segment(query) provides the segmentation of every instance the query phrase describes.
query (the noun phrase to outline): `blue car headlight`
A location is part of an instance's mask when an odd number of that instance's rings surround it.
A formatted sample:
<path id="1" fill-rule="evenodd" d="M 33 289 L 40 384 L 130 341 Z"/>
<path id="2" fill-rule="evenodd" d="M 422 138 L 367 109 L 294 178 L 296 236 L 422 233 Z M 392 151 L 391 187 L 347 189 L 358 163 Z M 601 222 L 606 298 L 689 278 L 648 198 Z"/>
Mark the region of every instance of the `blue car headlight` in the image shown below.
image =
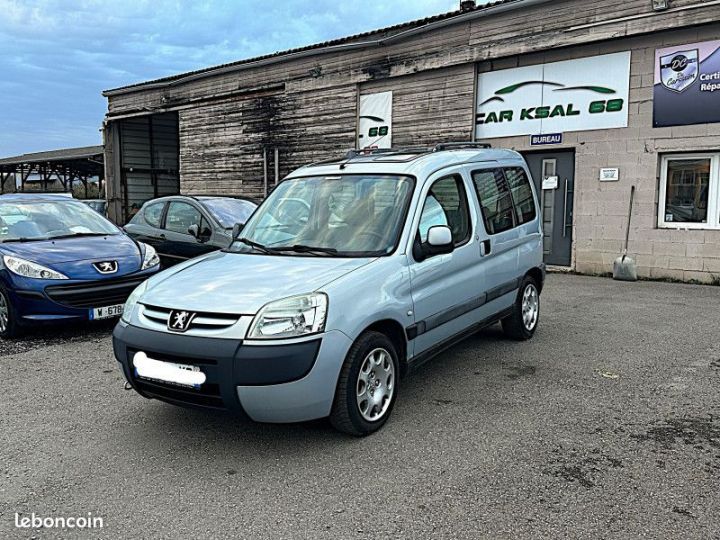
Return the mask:
<path id="1" fill-rule="evenodd" d="M 144 246 L 144 255 L 143 259 L 142 270 L 144 270 L 156 266 L 161 262 L 155 248 L 150 245 L 144 243 L 140 243 Z"/>
<path id="2" fill-rule="evenodd" d="M 63 274 L 44 266 L 18 257 L 5 255 L 3 258 L 4 265 L 8 270 L 17 275 L 28 278 L 52 280 L 64 280 L 69 278 Z"/>

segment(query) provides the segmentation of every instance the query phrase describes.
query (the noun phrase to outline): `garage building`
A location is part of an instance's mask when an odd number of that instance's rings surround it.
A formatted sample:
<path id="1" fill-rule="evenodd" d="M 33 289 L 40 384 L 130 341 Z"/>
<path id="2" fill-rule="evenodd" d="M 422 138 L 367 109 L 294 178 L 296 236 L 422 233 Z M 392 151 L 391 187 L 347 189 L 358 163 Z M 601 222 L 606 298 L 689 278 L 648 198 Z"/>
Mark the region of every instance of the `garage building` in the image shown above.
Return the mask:
<path id="1" fill-rule="evenodd" d="M 106 179 L 112 217 L 121 222 L 144 200 L 169 193 L 242 195 L 261 198 L 287 173 L 306 163 L 334 157 L 351 148 L 432 145 L 440 142 L 478 140 L 524 153 L 542 197 L 547 263 L 585 273 L 607 273 L 623 247 L 631 186 L 636 186 L 629 251 L 636 257 L 640 276 L 706 282 L 720 281 L 720 9 L 720 0 L 502 0 L 478 6 L 465 0 L 458 11 L 324 43 L 106 91 L 108 109 L 104 126 Z"/>

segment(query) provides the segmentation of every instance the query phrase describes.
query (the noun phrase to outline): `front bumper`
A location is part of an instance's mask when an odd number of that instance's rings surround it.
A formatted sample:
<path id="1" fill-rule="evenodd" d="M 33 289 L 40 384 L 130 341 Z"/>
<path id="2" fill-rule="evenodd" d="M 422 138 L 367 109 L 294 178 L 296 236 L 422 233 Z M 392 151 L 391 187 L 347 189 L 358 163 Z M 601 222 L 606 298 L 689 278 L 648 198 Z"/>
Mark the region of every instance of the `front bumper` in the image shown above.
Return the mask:
<path id="1" fill-rule="evenodd" d="M 226 410 L 262 422 L 297 422 L 326 417 L 330 414 L 340 369 L 352 342 L 343 333 L 334 331 L 293 343 L 261 344 L 246 344 L 239 340 L 191 336 L 154 331 L 120 323 L 116 326 L 113 336 L 114 351 L 125 377 L 137 392 L 145 397 L 159 399 L 173 404 L 215 410 Z M 191 388 L 136 378 L 132 360 L 136 351 L 142 351 L 152 358 L 183 364 L 196 365 L 206 374 L 207 380 L 200 389 Z"/>
<path id="2" fill-rule="evenodd" d="M 144 271 L 116 278 L 89 280 L 36 280 L 15 276 L 5 276 L 3 280 L 14 307 L 21 320 L 27 323 L 45 321 L 78 320 L 88 320 L 91 309 L 124 303 L 133 289 L 158 271 L 156 267 Z"/>

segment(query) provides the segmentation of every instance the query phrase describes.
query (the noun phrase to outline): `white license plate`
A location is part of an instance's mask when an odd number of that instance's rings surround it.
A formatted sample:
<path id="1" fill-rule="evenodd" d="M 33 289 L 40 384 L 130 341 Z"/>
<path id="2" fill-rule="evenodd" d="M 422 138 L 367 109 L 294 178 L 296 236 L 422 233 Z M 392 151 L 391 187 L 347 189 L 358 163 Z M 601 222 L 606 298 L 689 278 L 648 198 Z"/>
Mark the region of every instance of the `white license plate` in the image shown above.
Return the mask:
<path id="1" fill-rule="evenodd" d="M 153 380 L 171 383 L 182 386 L 198 388 L 206 381 L 206 375 L 202 372 L 198 366 L 179 364 L 157 360 L 148 357 L 146 353 L 139 351 L 133 357 L 133 364 L 135 368 L 136 376 L 145 379 Z"/>
<path id="2" fill-rule="evenodd" d="M 123 312 L 124 304 L 113 305 L 104 307 L 96 308 L 90 310 L 90 320 L 97 320 L 118 317 L 122 316 Z"/>

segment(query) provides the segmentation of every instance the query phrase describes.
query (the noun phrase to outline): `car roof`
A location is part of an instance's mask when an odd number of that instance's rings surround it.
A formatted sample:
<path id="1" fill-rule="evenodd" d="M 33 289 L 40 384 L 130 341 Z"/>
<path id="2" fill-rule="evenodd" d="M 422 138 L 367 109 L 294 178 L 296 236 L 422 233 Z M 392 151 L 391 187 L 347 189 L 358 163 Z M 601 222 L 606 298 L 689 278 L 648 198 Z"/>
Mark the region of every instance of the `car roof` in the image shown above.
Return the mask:
<path id="1" fill-rule="evenodd" d="M 62 195 L 43 194 L 21 193 L 14 193 L 12 194 L 6 194 L 0 195 L 0 202 L 34 202 L 58 202 L 77 201 L 77 199 Z"/>
<path id="2" fill-rule="evenodd" d="M 150 204 L 168 201 L 179 200 L 191 200 L 201 202 L 207 200 L 227 199 L 234 200 L 240 200 L 258 204 L 256 201 L 251 198 L 242 196 L 218 195 L 188 195 L 177 194 L 173 195 L 169 195 L 148 200 L 143 203 L 143 206 Z"/>
<path id="3" fill-rule="evenodd" d="M 434 148 L 423 148 L 377 150 L 368 152 L 358 151 L 351 151 L 344 158 L 312 164 L 301 168 L 290 174 L 288 178 L 321 175 L 356 174 L 388 174 L 409 175 L 424 179 L 437 171 L 448 167 L 470 163 L 486 163 L 491 166 L 501 163 L 524 163 L 523 157 L 517 152 L 507 149 L 494 149 L 482 143 L 458 143 L 460 144 L 439 145 Z"/>

